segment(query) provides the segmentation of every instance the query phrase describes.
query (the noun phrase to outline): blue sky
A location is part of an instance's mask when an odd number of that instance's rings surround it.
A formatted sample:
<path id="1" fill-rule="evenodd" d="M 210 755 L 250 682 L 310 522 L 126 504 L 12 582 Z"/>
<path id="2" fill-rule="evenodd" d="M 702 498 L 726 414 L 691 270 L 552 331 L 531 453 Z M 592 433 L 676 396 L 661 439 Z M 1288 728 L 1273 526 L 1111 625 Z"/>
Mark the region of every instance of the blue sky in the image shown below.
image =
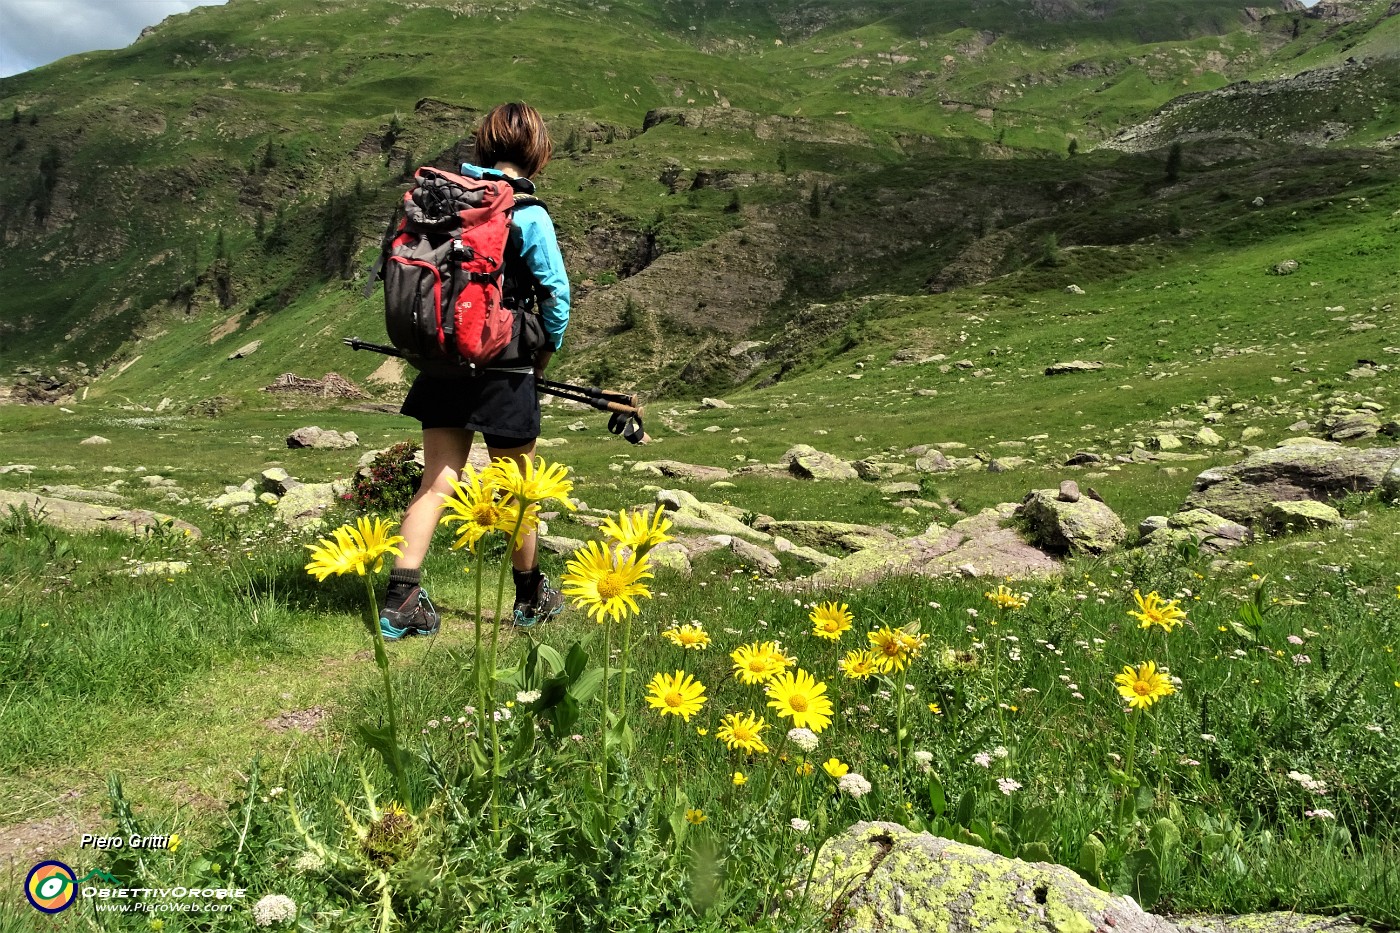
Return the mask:
<path id="1" fill-rule="evenodd" d="M 221 4 L 225 0 L 0 0 L 0 77 L 16 74 L 79 52 L 125 47 L 135 40 L 143 28 L 159 22 L 168 16 L 200 6 Z"/>

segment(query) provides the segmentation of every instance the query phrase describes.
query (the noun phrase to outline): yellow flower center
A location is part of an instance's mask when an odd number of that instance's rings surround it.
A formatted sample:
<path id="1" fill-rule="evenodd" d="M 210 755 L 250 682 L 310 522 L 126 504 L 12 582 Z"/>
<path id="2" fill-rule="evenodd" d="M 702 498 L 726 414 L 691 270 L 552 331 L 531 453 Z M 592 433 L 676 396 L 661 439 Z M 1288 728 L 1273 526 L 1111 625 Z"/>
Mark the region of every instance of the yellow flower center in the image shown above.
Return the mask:
<path id="1" fill-rule="evenodd" d="M 597 582 L 597 589 L 599 597 L 604 600 L 617 598 L 625 592 L 626 582 L 622 575 L 614 571 L 609 571 Z"/>
<path id="2" fill-rule="evenodd" d="M 768 668 L 766 660 L 760 657 L 756 657 L 748 660 L 747 668 L 751 673 L 761 674 L 766 672 Z"/>
<path id="3" fill-rule="evenodd" d="M 678 708 L 683 705 L 684 700 L 680 693 L 673 691 L 664 696 L 664 701 L 667 706 L 671 708 Z"/>
<path id="4" fill-rule="evenodd" d="M 475 523 L 483 527 L 493 525 L 498 521 L 500 513 L 499 509 L 493 504 L 484 502 L 477 505 L 472 512 L 472 518 Z"/>
<path id="5" fill-rule="evenodd" d="M 1153 689 L 1151 684 L 1143 680 L 1139 680 L 1133 684 L 1133 689 L 1136 694 L 1140 696 L 1144 696 L 1150 694 Z"/>
<path id="6" fill-rule="evenodd" d="M 788 699 L 788 704 L 794 712 L 802 713 L 808 711 L 809 702 L 808 698 L 800 694 L 793 694 Z"/>

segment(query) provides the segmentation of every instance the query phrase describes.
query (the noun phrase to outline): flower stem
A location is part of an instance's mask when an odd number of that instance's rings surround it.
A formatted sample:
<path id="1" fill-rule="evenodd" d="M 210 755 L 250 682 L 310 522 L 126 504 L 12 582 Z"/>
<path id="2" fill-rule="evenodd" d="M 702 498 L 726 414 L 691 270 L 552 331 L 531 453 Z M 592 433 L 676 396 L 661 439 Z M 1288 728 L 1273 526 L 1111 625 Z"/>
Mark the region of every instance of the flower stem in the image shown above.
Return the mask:
<path id="1" fill-rule="evenodd" d="M 474 674 L 477 682 L 478 728 L 477 733 L 479 740 L 483 740 L 486 733 L 486 712 L 488 705 L 487 682 L 484 675 L 482 647 L 482 592 L 485 558 L 484 547 L 475 554 L 475 629 L 474 652 Z"/>
<path id="2" fill-rule="evenodd" d="M 900 681 L 898 689 L 896 724 L 897 761 L 901 804 L 907 804 L 907 793 L 905 783 L 904 739 L 904 717 L 906 686 L 908 678 L 908 667 L 901 671 Z"/>
<path id="3" fill-rule="evenodd" d="M 603 677 L 601 687 L 602 716 L 601 731 L 600 772 L 600 790 L 602 794 L 605 814 L 605 822 L 610 822 L 611 809 L 607 803 L 608 783 L 609 710 L 608 696 L 611 644 L 611 626 L 604 622 Z"/>
<path id="4" fill-rule="evenodd" d="M 631 614 L 626 617 L 623 627 L 623 637 L 621 662 L 619 712 L 620 718 L 627 718 L 627 690 L 630 643 Z"/>
<path id="5" fill-rule="evenodd" d="M 407 781 L 403 768 L 398 737 L 398 719 L 382 632 L 379 625 L 379 614 L 374 589 L 373 577 L 366 574 L 363 578 L 365 584 L 367 620 L 373 638 L 376 662 L 382 678 L 392 751 L 392 768 L 399 799 L 405 806 L 409 804 Z"/>

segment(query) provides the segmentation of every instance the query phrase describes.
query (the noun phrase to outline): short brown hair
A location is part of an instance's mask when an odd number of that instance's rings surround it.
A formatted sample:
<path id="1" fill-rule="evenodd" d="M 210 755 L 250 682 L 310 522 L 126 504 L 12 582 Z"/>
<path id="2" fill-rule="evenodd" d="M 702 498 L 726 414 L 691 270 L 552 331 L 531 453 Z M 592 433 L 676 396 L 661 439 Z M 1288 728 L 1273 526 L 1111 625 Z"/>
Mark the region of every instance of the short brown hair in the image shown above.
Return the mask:
<path id="1" fill-rule="evenodd" d="M 476 160 L 479 165 L 489 168 L 500 162 L 508 162 L 518 166 L 526 177 L 531 177 L 544 168 L 552 155 L 552 146 L 547 129 L 539 112 L 527 104 L 515 102 L 497 106 L 486 115 L 476 133 L 475 146 Z"/>

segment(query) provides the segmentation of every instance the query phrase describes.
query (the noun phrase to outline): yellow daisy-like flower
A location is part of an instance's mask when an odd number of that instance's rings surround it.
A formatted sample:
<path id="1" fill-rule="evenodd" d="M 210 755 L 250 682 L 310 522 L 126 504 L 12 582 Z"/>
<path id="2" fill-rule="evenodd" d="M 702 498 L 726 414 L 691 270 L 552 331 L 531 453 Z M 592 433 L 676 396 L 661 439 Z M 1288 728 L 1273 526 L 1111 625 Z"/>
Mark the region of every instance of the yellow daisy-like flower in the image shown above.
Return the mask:
<path id="1" fill-rule="evenodd" d="M 1130 708 L 1148 708 L 1154 701 L 1175 693 L 1175 688 L 1157 669 L 1154 661 L 1146 661 L 1136 669 L 1130 666 L 1125 666 L 1122 672 L 1115 676 L 1115 681 L 1119 694 L 1128 701 Z"/>
<path id="2" fill-rule="evenodd" d="M 877 631 L 868 633 L 867 637 L 871 644 L 876 663 L 881 673 L 887 673 L 904 670 L 914 658 L 918 657 L 928 639 L 926 634 L 913 635 L 903 630 L 886 626 Z"/>
<path id="3" fill-rule="evenodd" d="M 839 641 L 843 634 L 852 627 L 853 617 L 847 605 L 830 602 L 815 607 L 808 617 L 813 624 L 813 635 L 832 641 Z"/>
<path id="4" fill-rule="evenodd" d="M 678 670 L 672 675 L 656 674 L 648 686 L 647 703 L 662 715 L 678 715 L 688 723 L 691 717 L 700 710 L 706 701 L 704 685 L 685 672 Z"/>
<path id="5" fill-rule="evenodd" d="M 405 540 L 401 535 L 390 535 L 393 525 L 378 518 L 360 517 L 355 526 L 341 526 L 332 532 L 332 538 L 320 538 L 317 545 L 307 545 L 313 559 L 304 568 L 321 583 L 331 575 L 340 575 L 353 570 L 363 576 L 369 571 L 376 573 L 382 571 L 384 555 L 402 555 L 397 546 Z"/>
<path id="6" fill-rule="evenodd" d="M 649 517 L 644 513 L 621 510 L 616 521 L 611 518 L 605 519 L 600 527 L 601 532 L 620 546 L 631 548 L 640 554 L 644 554 L 657 545 L 672 540 L 671 536 L 665 533 L 673 526 L 670 520 L 666 518 L 664 509 L 656 507 Z"/>
<path id="7" fill-rule="evenodd" d="M 879 663 L 873 651 L 869 649 L 851 649 L 838 663 L 838 667 L 848 679 L 859 680 L 863 681 L 879 672 Z"/>
<path id="8" fill-rule="evenodd" d="M 453 495 L 443 497 L 444 514 L 439 523 L 450 526 L 457 523 L 457 541 L 452 545 L 454 549 L 468 548 L 474 553 L 477 542 L 490 532 L 498 531 L 508 536 L 515 536 L 515 527 L 520 516 L 519 502 L 506 495 L 497 484 L 500 474 L 495 466 L 479 472 L 468 463 L 464 468 L 462 481 L 450 480 Z M 522 538 L 538 526 L 538 507 L 532 504 L 527 507 L 517 541 L 517 548 Z"/>
<path id="9" fill-rule="evenodd" d="M 742 786 L 746 784 L 748 779 L 742 772 L 734 771 L 732 779 L 732 784 L 735 786 Z"/>
<path id="10" fill-rule="evenodd" d="M 927 704 L 928 711 L 936 715 L 942 715 L 942 710 L 938 703 L 934 702 L 931 702 Z"/>
<path id="11" fill-rule="evenodd" d="M 802 761 L 795 769 L 795 773 L 799 776 L 804 777 L 809 776 L 814 773 L 815 767 L 808 761 Z"/>
<path id="12" fill-rule="evenodd" d="M 1145 629 L 1157 624 L 1168 633 L 1176 626 L 1185 621 L 1186 613 L 1180 608 L 1177 600 L 1163 600 L 1155 590 L 1144 597 L 1135 589 L 1133 595 L 1140 611 L 1134 612 L 1129 610 L 1127 614 L 1140 620 L 1140 627 Z"/>
<path id="13" fill-rule="evenodd" d="M 611 550 L 608 544 L 592 541 L 568 561 L 562 581 L 562 591 L 577 608 L 586 608 L 589 616 L 602 623 L 608 616 L 617 621 L 640 610 L 635 597 L 651 597 L 647 586 L 639 581 L 652 576 L 648 560 L 633 553 L 624 558 Z"/>
<path id="14" fill-rule="evenodd" d="M 768 682 L 795 662 L 781 651 L 776 642 L 755 643 L 740 647 L 731 653 L 735 675 L 742 683 L 750 685 Z"/>
<path id="15" fill-rule="evenodd" d="M 698 825 L 706 821 L 707 818 L 701 809 L 686 809 L 685 818 L 687 822 L 693 825 Z"/>
<path id="16" fill-rule="evenodd" d="M 696 650 L 704 650 L 709 646 L 711 639 L 700 625 L 687 624 L 677 627 L 668 629 L 662 632 L 662 636 L 677 646 L 685 649 Z"/>
<path id="17" fill-rule="evenodd" d="M 984 596 L 1002 610 L 1019 610 L 1026 606 L 1029 598 L 1028 594 L 1017 593 L 1012 591 L 1002 583 L 995 591 L 984 592 Z"/>
<path id="18" fill-rule="evenodd" d="M 531 458 L 526 457 L 523 467 L 513 458 L 499 458 L 493 462 L 492 468 L 498 470 L 500 487 L 514 498 L 531 503 L 554 499 L 570 510 L 576 509 L 569 497 L 573 487 L 572 481 L 567 479 L 568 468 L 560 464 L 548 464 L 543 457 Z"/>
<path id="19" fill-rule="evenodd" d="M 779 715 L 791 719 L 795 728 L 807 728 L 819 733 L 830 724 L 833 713 L 832 703 L 826 695 L 826 685 L 816 681 L 812 675 L 799 669 L 795 672 L 784 671 L 768 682 L 766 692 L 770 699 L 768 705 L 776 710 Z"/>
<path id="20" fill-rule="evenodd" d="M 717 738 L 731 751 L 740 750 L 750 754 L 765 753 L 769 750 L 762 738 L 762 733 L 769 725 L 763 718 L 759 717 L 751 710 L 745 714 L 731 713 L 724 716 L 716 733 Z"/>
<path id="21" fill-rule="evenodd" d="M 822 765 L 823 769 L 828 775 L 834 779 L 839 779 L 844 776 L 849 772 L 849 766 L 841 762 L 838 758 L 832 757 Z"/>
<path id="22" fill-rule="evenodd" d="M 704 737 L 709 734 L 709 729 L 704 727 L 697 727 L 696 730 L 697 735 Z"/>

